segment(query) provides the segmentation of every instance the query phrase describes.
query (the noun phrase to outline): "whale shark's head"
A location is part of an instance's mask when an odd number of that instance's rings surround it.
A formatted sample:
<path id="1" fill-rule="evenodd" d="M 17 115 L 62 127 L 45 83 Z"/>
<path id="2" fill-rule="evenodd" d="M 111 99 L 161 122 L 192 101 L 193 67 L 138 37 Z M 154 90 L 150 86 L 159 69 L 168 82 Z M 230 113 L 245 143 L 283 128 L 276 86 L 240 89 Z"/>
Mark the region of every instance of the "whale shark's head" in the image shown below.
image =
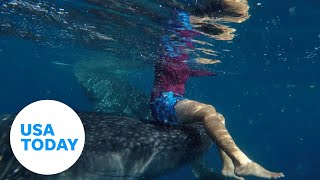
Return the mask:
<path id="1" fill-rule="evenodd" d="M 126 179 L 131 177 L 136 178 L 141 177 L 148 178 L 153 177 L 192 161 L 196 159 L 210 147 L 211 141 L 200 124 L 187 125 L 181 126 L 167 126 L 125 117 L 95 113 L 78 113 L 84 124 L 86 135 L 86 140 L 84 150 L 79 160 L 68 170 L 60 174 L 49 177 L 53 179 L 72 179 L 76 178 L 97 179 L 103 179 L 122 178 Z M 14 157 L 11 150 L 9 142 L 9 133 L 11 124 L 14 116 L 7 115 L 1 117 L 0 130 L 0 179 L 25 179 L 44 178 L 23 168 Z"/>

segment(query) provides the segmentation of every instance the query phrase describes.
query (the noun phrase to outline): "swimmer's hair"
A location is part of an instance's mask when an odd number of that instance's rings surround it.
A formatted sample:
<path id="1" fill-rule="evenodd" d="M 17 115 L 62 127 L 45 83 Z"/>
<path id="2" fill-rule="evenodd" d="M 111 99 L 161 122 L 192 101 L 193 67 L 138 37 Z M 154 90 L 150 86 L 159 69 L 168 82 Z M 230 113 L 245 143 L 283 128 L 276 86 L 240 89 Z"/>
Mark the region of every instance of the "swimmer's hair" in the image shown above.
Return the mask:
<path id="1" fill-rule="evenodd" d="M 194 16 L 205 17 L 209 17 L 222 21 L 235 22 L 240 23 L 248 19 L 249 17 L 249 6 L 247 0 L 203 0 L 207 2 L 206 3 L 200 4 L 197 9 L 193 10 L 192 13 Z"/>
<path id="2" fill-rule="evenodd" d="M 221 24 L 224 22 L 228 22 L 241 23 L 246 20 L 250 17 L 248 12 L 249 8 L 247 0 L 202 0 L 200 6 L 191 13 L 190 20 L 193 25 L 193 27 L 197 30 L 202 34 L 215 39 L 220 40 L 233 40 L 234 36 L 235 29 L 228 26 L 229 25 Z"/>

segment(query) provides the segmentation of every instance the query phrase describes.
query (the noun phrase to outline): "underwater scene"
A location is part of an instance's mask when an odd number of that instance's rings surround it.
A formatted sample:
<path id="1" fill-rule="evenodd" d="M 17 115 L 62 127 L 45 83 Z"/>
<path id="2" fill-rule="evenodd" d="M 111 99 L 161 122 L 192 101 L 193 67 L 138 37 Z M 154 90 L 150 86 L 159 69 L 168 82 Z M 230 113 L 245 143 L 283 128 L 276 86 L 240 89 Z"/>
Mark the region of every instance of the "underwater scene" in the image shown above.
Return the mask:
<path id="1" fill-rule="evenodd" d="M 319 171 L 320 129 L 320 57 L 320 0 L 290 0 L 286 1 L 266 0 L 54 0 L 0 0 L 0 180 L 33 179 L 151 179 L 161 180 L 182 179 L 265 179 L 317 180 Z M 79 159 L 70 169 L 52 176 L 44 176 L 31 172 L 19 163 L 12 152 L 9 140 L 11 124 L 16 114 L 29 104 L 39 100 L 55 100 L 65 103 L 77 112 L 84 126 L 86 137 L 84 149 Z"/>

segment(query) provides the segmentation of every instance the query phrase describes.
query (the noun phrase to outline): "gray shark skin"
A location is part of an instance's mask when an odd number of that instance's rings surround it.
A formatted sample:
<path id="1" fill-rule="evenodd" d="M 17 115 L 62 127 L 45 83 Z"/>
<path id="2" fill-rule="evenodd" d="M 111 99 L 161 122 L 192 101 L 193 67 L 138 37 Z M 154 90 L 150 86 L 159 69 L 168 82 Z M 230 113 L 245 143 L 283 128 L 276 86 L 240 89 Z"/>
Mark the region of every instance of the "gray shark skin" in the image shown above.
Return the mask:
<path id="1" fill-rule="evenodd" d="M 78 113 L 84 125 L 86 134 L 86 138 L 84 150 L 78 161 L 68 170 L 57 175 L 49 176 L 41 176 L 33 173 L 22 167 L 14 157 L 10 147 L 9 138 L 10 127 L 14 118 L 14 115 L 5 115 L 0 117 L 0 179 L 91 179 L 149 179 L 160 175 L 180 166 L 197 160 L 212 144 L 210 139 L 206 134 L 201 124 L 194 124 L 179 126 L 169 126 L 125 117 L 98 113 Z M 212 173 L 211 177 L 218 177 Z"/>
<path id="2" fill-rule="evenodd" d="M 92 98 L 94 105 L 94 111 L 98 112 L 109 113 L 141 119 L 151 119 L 151 116 L 149 104 L 149 96 L 136 88 L 127 81 L 128 77 L 132 75 L 134 71 L 139 69 L 142 65 L 137 65 L 136 62 L 129 62 L 127 61 L 123 62 L 117 57 L 110 57 L 103 59 L 82 61 L 76 64 L 74 70 L 75 77 L 84 88 L 88 95 L 88 96 Z"/>

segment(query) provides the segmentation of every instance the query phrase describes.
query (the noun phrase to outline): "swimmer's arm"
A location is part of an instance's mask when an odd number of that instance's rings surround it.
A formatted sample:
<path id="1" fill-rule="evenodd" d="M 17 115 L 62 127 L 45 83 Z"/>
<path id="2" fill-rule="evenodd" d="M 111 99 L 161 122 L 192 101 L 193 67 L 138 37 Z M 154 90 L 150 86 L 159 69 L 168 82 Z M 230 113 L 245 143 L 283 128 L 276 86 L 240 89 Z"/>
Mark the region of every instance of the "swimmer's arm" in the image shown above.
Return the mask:
<path id="1" fill-rule="evenodd" d="M 195 77 L 204 76 L 217 76 L 217 74 L 209 71 L 203 70 L 191 70 L 190 73 L 190 75 Z"/>

